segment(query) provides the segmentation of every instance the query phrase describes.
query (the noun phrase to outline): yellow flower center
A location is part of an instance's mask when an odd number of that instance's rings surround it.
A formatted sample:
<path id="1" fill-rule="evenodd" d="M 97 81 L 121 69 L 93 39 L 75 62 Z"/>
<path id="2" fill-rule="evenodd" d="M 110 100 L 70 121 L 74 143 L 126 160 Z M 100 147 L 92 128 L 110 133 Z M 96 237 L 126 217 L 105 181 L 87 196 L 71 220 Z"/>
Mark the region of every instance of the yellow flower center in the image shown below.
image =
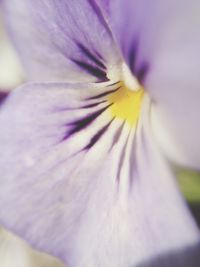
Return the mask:
<path id="1" fill-rule="evenodd" d="M 120 72 L 120 80 L 122 81 L 120 85 L 121 87 L 115 92 L 110 95 L 109 94 L 108 102 L 113 103 L 111 107 L 110 108 L 111 115 L 119 119 L 124 120 L 130 124 L 131 126 L 135 126 L 138 120 L 140 114 L 141 106 L 144 94 L 144 90 L 137 80 L 130 71 L 128 67 L 125 63 L 123 63 L 122 68 Z M 110 77 L 114 77 L 113 73 L 115 74 L 115 73 L 116 72 L 111 72 Z M 118 76 L 119 78 L 119 74 L 118 72 Z M 116 79 L 116 74 L 115 76 Z"/>
<path id="2" fill-rule="evenodd" d="M 112 115 L 113 116 L 119 119 L 124 120 L 130 124 L 132 126 L 136 125 L 137 122 L 140 114 L 142 99 L 143 99 L 144 91 L 142 87 L 136 91 L 131 90 L 128 88 L 122 83 L 122 85 L 120 89 L 113 93 L 109 96 L 109 102 L 114 104 L 110 107 L 110 111 Z"/>

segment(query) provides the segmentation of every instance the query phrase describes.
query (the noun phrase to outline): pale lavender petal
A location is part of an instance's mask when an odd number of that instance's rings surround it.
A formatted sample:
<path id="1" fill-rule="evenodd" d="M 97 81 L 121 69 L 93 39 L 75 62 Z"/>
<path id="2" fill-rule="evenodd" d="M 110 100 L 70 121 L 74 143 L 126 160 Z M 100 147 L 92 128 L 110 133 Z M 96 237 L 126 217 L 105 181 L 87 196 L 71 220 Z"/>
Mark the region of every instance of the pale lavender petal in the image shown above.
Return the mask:
<path id="1" fill-rule="evenodd" d="M 200 2 L 196 0 L 189 1 L 185 0 L 170 1 L 148 0 L 117 0 L 115 1 L 98 1 L 102 6 L 104 13 L 107 17 L 120 48 L 133 73 L 141 82 L 149 93 L 155 105 L 152 110 L 153 116 L 152 118 L 156 137 L 167 156 L 177 163 L 186 165 L 195 168 L 200 169 L 200 144 L 199 140 L 200 132 L 200 122 L 199 118 L 200 106 L 200 52 L 199 54 L 200 40 L 199 30 L 200 24 Z"/>
<path id="2" fill-rule="evenodd" d="M 3 106 L 0 116 L 0 123 L 2 127 L 0 134 L 0 165 L 1 173 L 0 184 L 0 222 L 9 229 L 26 239 L 33 247 L 45 251 L 62 259 L 67 266 L 78 267 L 88 266 L 111 267 L 133 267 L 162 255 L 166 257 L 161 266 L 180 267 L 186 266 L 179 251 L 190 249 L 193 246 L 197 246 L 199 241 L 199 232 L 178 191 L 173 177 L 158 151 L 154 143 L 148 120 L 148 98 L 144 103 L 144 109 L 136 131 L 127 124 L 111 116 L 106 98 L 106 93 L 117 88 L 115 84 L 102 83 L 104 84 L 73 85 L 67 84 L 31 84 L 18 89 L 11 94 Z M 193 257 L 190 266 L 199 267 L 199 261 L 197 257 Z M 171 261 L 170 253 L 175 253 L 176 264 L 170 265 Z"/>
<path id="3" fill-rule="evenodd" d="M 75 1 L 45 0 L 38 0 L 34 1 L 30 0 L 13 0 L 7 1 L 2 0 L 2 8 L 4 16 L 11 38 L 17 49 L 27 72 L 28 78 L 32 80 L 63 81 L 102 81 L 107 79 L 106 74 L 107 68 L 119 61 L 119 55 L 115 46 L 109 29 L 100 11 L 92 0 L 79 2 Z"/>
<path id="4" fill-rule="evenodd" d="M 123 56 L 126 62 L 129 66 L 135 76 L 137 76 L 138 80 L 144 85 L 146 77 L 147 76 L 151 61 L 151 53 L 155 43 L 154 36 L 151 36 L 151 32 L 156 27 L 153 20 L 154 16 L 158 17 L 161 7 L 162 3 L 158 1 L 138 0 L 114 0 L 116 1 L 108 0 L 97 0 L 98 3 L 102 10 L 102 12 L 106 18 L 113 34 L 117 44 L 120 49 Z"/>
<path id="5" fill-rule="evenodd" d="M 182 0 L 180 9 L 170 11 L 170 16 L 163 29 L 163 33 L 161 33 L 161 39 L 158 43 L 158 48 L 154 55 L 154 59 L 151 64 L 151 70 L 146 81 L 147 88 L 153 99 L 155 104 L 152 110 L 152 121 L 157 139 L 158 139 L 163 150 L 170 159 L 180 164 L 200 170 L 200 144 L 199 140 L 200 132 L 200 120 L 199 116 L 200 112 L 200 52 L 199 54 L 200 40 L 199 30 L 200 24 L 200 1 L 194 1 L 190 2 Z"/>

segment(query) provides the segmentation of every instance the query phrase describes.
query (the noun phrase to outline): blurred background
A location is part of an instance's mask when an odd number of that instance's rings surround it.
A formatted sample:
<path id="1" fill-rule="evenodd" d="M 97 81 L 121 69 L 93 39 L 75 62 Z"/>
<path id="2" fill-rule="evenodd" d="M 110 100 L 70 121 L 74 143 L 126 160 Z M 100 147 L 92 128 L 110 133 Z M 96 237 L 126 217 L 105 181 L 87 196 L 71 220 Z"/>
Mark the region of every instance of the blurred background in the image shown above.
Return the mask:
<path id="1" fill-rule="evenodd" d="M 175 168 L 175 171 L 180 188 L 184 195 L 195 218 L 200 228 L 200 174 L 197 172 L 191 170 L 179 168 Z"/>
<path id="2" fill-rule="evenodd" d="M 24 78 L 24 76 L 22 68 L 20 64 L 20 62 L 16 53 L 9 42 L 4 29 L 2 21 L 0 15 L 0 90 L 10 90 L 18 85 L 23 82 Z"/>

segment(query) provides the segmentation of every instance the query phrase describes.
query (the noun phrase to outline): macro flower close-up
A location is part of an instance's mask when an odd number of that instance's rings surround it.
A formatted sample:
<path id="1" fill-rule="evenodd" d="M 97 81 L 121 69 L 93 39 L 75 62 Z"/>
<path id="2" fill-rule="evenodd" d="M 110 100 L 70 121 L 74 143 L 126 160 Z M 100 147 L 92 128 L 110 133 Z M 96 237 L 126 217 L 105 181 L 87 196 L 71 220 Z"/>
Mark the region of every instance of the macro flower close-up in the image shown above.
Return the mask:
<path id="1" fill-rule="evenodd" d="M 56 258 L 67 267 L 200 267 L 200 230 L 178 186 L 174 170 L 175 166 L 188 168 L 200 172 L 200 51 L 200 2 L 196 0 L 73 0 L 0 0 L 0 7 L 2 19 L 11 44 L 15 49 L 24 71 L 23 81 L 7 93 L 1 88 L 0 103 L 0 225 L 21 239 L 38 253 L 44 253 Z M 0 257 L 0 266 L 5 267 L 55 267 L 49 263 L 38 265 L 32 256 L 33 265 L 26 264 L 6 265 Z"/>

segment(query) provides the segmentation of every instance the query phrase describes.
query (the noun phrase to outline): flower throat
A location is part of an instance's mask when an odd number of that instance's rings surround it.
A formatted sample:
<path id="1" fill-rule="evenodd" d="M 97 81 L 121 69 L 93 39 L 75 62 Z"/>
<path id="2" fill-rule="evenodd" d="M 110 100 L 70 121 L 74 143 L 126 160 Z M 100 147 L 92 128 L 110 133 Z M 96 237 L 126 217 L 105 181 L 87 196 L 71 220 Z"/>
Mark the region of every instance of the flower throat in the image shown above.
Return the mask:
<path id="1" fill-rule="evenodd" d="M 138 82 L 132 74 L 126 65 L 123 65 L 121 79 L 120 88 L 109 96 L 108 101 L 111 103 L 113 103 L 110 109 L 112 116 L 125 121 L 129 123 L 131 126 L 135 126 L 139 118 L 141 110 L 141 106 L 144 94 L 144 90 L 143 88 Z"/>

